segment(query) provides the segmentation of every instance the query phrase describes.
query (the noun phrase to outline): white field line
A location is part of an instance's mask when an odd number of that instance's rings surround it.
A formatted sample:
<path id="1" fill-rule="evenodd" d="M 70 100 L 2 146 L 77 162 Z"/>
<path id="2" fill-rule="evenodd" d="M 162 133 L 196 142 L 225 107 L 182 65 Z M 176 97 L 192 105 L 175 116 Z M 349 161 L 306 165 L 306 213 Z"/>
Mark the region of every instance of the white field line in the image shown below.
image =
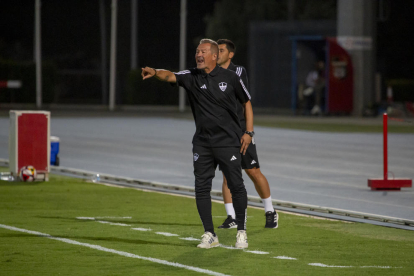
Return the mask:
<path id="1" fill-rule="evenodd" d="M 152 231 L 152 229 L 148 228 L 131 228 L 132 230 L 143 231 Z"/>
<path id="2" fill-rule="evenodd" d="M 253 253 L 254 254 L 258 254 L 262 255 L 269 254 L 269 252 L 257 251 L 252 251 L 244 250 L 244 252 Z"/>
<path id="3" fill-rule="evenodd" d="M 92 220 L 100 223 L 113 225 L 124 226 L 130 226 L 130 225 L 119 223 L 113 223 L 105 221 L 98 220 L 97 221 L 95 217 L 77 217 L 77 219 L 86 220 Z M 180 237 L 178 236 L 180 235 L 171 233 L 165 232 L 155 232 L 155 234 L 161 235 L 169 237 Z M 264 255 L 265 254 L 269 254 L 269 252 L 257 251 L 252 251 L 244 250 L 244 252 L 246 252 L 256 254 L 260 254 Z M 198 241 L 200 240 L 195 238 L 189 237 L 185 238 L 181 238 L 179 239 L 190 241 Z M 143 228 L 131 228 L 132 230 L 143 231 L 152 231 L 151 229 Z M 234 247 L 221 244 L 220 243 L 220 247 L 227 249 L 239 249 Z"/>
<path id="4" fill-rule="evenodd" d="M 97 219 L 132 219 L 132 217 L 124 217 L 108 216 L 103 216 L 101 217 L 94 217 Z"/>
<path id="5" fill-rule="evenodd" d="M 86 220 L 93 220 L 97 222 L 106 224 L 122 226 L 130 226 L 130 225 L 119 223 L 113 223 L 105 221 L 96 220 L 95 217 L 77 217 L 77 219 Z M 342 266 L 328 265 L 320 263 L 309 263 L 308 265 L 312 266 L 332 268 L 351 268 L 355 266 Z M 380 266 L 360 266 L 360 268 L 381 268 L 385 269 L 390 268 L 398 268 L 400 267 Z M 154 232 L 157 234 L 172 237 L 178 237 L 180 235 L 166 232 Z M 262 255 L 270 254 L 269 252 L 259 251 L 255 251 L 243 250 L 244 252 Z M 296 258 L 285 256 L 277 256 L 272 258 L 290 260 L 297 260 Z M 232 246 L 228 246 L 220 243 L 219 247 L 232 250 L 235 249 L 241 250 Z M 190 241 L 197 241 L 201 240 L 191 237 L 178 238 L 180 239 Z M 152 229 L 142 228 L 131 228 L 132 230 L 145 231 L 152 231 Z M 219 215 L 215 217 L 220 217 Z M 128 216 L 124 218 L 129 218 Z"/>
<path id="6" fill-rule="evenodd" d="M 160 235 L 169 236 L 169 237 L 172 236 L 178 236 L 180 235 L 166 232 L 155 232 L 155 233 Z"/>
<path id="7" fill-rule="evenodd" d="M 307 265 L 321 267 L 336 268 L 351 268 L 354 266 L 342 266 L 328 265 L 320 263 L 310 263 Z"/>
<path id="8" fill-rule="evenodd" d="M 272 257 L 277 259 L 292 260 L 298 260 L 296 258 L 285 256 L 275 256 L 277 257 Z"/>
<path id="9" fill-rule="evenodd" d="M 96 218 L 94 217 L 76 217 L 77 219 L 82 220 L 91 220 L 95 221 L 99 223 L 112 225 L 119 226 L 130 226 L 132 225 L 121 223 L 117 223 L 111 222 L 100 220 L 96 220 Z"/>
<path id="10" fill-rule="evenodd" d="M 194 199 L 194 196 L 185 195 L 166 192 L 157 191 L 144 189 L 145 188 L 127 187 L 121 186 L 113 184 L 97 182 L 94 183 L 97 184 L 117 188 L 126 188 L 140 191 L 144 192 L 153 193 L 163 194 L 172 196 L 183 197 L 187 198 Z M 291 212 L 287 211 L 279 210 L 276 212 L 280 213 L 284 213 L 299 216 L 309 217 L 312 218 L 325 220 L 336 221 L 346 223 L 354 223 L 352 222 L 347 222 L 342 220 L 327 218 L 317 217 L 319 216 L 306 215 L 298 213 Z M 263 210 L 263 207 L 252 206 L 248 206 L 248 208 Z M 224 204 L 224 202 L 220 200 L 212 199 L 212 203 L 213 202 L 221 204 Z M 221 216 L 224 218 L 227 216 Z"/>
<path id="11" fill-rule="evenodd" d="M 320 263 L 310 263 L 307 265 L 314 266 L 328 268 L 358 268 L 358 266 L 344 266 L 328 265 Z M 383 266 L 359 266 L 359 268 L 375 268 L 386 269 L 397 268 L 401 268 L 403 267 L 399 267 Z"/>
<path id="12" fill-rule="evenodd" d="M 97 250 L 115 254 L 126 257 L 134 258 L 148 261 L 164 265 L 171 266 L 184 269 L 206 274 L 208 275 L 221 276 L 226 276 L 228 275 L 209 270 L 191 266 L 184 265 L 179 263 L 176 263 L 154 258 L 149 257 L 145 257 L 130 253 L 107 248 L 97 245 L 79 242 L 65 238 L 61 238 L 52 236 L 44 233 L 18 228 L 11 226 L 0 224 L 0 227 L 8 230 L 21 232 L 39 236 L 63 242 L 70 244 L 82 246 Z"/>
<path id="13" fill-rule="evenodd" d="M 199 241 L 201 240 L 196 238 L 190 237 L 186 237 L 182 238 L 178 238 L 180 239 L 190 241 Z"/>
<path id="14" fill-rule="evenodd" d="M 93 217 L 76 217 L 76 219 L 83 220 L 95 220 L 95 218 Z"/>
<path id="15" fill-rule="evenodd" d="M 96 220 L 96 222 L 104 224 L 106 224 L 118 226 L 130 226 L 132 225 L 121 223 L 115 223 L 106 221 Z"/>
<path id="16" fill-rule="evenodd" d="M 360 266 L 360 268 L 381 268 L 385 269 L 394 268 L 403 268 L 401 267 L 397 267 L 383 266 Z"/>

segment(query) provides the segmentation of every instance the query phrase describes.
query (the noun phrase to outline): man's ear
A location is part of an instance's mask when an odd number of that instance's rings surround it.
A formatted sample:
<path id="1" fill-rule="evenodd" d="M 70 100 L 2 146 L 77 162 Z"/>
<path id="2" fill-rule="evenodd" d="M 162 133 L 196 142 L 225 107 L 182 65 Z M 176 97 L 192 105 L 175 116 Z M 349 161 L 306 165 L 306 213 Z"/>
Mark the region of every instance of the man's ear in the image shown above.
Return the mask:
<path id="1" fill-rule="evenodd" d="M 234 56 L 234 52 L 230 52 L 229 54 L 229 58 L 232 59 Z"/>
<path id="2" fill-rule="evenodd" d="M 217 60 L 218 56 L 218 54 L 213 54 L 213 60 Z"/>

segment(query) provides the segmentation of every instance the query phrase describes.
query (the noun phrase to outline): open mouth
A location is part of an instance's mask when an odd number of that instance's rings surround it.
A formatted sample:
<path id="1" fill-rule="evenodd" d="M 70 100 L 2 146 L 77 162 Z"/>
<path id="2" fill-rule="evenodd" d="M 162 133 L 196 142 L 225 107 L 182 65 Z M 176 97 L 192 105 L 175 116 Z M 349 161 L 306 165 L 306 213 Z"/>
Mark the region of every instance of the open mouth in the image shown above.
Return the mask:
<path id="1" fill-rule="evenodd" d="M 197 64 L 200 64 L 204 62 L 204 58 L 200 57 L 198 58 L 197 59 Z"/>

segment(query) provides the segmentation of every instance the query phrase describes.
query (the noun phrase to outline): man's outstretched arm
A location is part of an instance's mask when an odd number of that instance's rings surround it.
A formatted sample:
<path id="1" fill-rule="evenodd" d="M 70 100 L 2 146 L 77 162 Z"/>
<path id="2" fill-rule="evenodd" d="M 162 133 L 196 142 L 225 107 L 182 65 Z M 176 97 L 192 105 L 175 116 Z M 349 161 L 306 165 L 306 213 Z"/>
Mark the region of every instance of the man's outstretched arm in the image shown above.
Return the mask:
<path id="1" fill-rule="evenodd" d="M 176 83 L 176 77 L 174 73 L 170 71 L 162 69 L 156 69 L 148 67 L 144 67 L 146 68 L 142 68 L 142 72 L 141 74 L 143 78 L 143 80 L 145 80 L 152 77 L 156 77 L 158 79 L 162 81 L 173 83 Z"/>

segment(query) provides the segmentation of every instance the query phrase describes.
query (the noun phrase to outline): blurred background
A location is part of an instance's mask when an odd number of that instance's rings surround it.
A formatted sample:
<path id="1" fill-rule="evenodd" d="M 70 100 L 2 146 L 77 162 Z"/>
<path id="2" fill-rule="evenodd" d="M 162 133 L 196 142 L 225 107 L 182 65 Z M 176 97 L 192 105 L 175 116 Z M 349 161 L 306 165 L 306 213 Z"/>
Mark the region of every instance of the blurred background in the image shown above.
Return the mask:
<path id="1" fill-rule="evenodd" d="M 202 1 L 168 0 L 74 0 L 64 1 L 42 0 L 2 0 L 0 12 L 0 109 L 23 108 L 47 109 L 51 107 L 76 106 L 115 110 L 133 106 L 170 106 L 184 111 L 190 109 L 178 88 L 151 79 L 143 82 L 140 76 L 140 68 L 146 66 L 176 71 L 194 66 L 194 53 L 200 39 L 207 37 L 213 39 L 227 38 L 235 42 L 237 48 L 233 63 L 246 67 L 249 78 L 249 86 L 255 111 L 269 112 L 274 114 L 375 116 L 393 105 L 396 115 L 405 116 L 414 114 L 414 50 L 414 41 L 410 35 L 414 1 L 392 0 L 209 0 Z"/>

